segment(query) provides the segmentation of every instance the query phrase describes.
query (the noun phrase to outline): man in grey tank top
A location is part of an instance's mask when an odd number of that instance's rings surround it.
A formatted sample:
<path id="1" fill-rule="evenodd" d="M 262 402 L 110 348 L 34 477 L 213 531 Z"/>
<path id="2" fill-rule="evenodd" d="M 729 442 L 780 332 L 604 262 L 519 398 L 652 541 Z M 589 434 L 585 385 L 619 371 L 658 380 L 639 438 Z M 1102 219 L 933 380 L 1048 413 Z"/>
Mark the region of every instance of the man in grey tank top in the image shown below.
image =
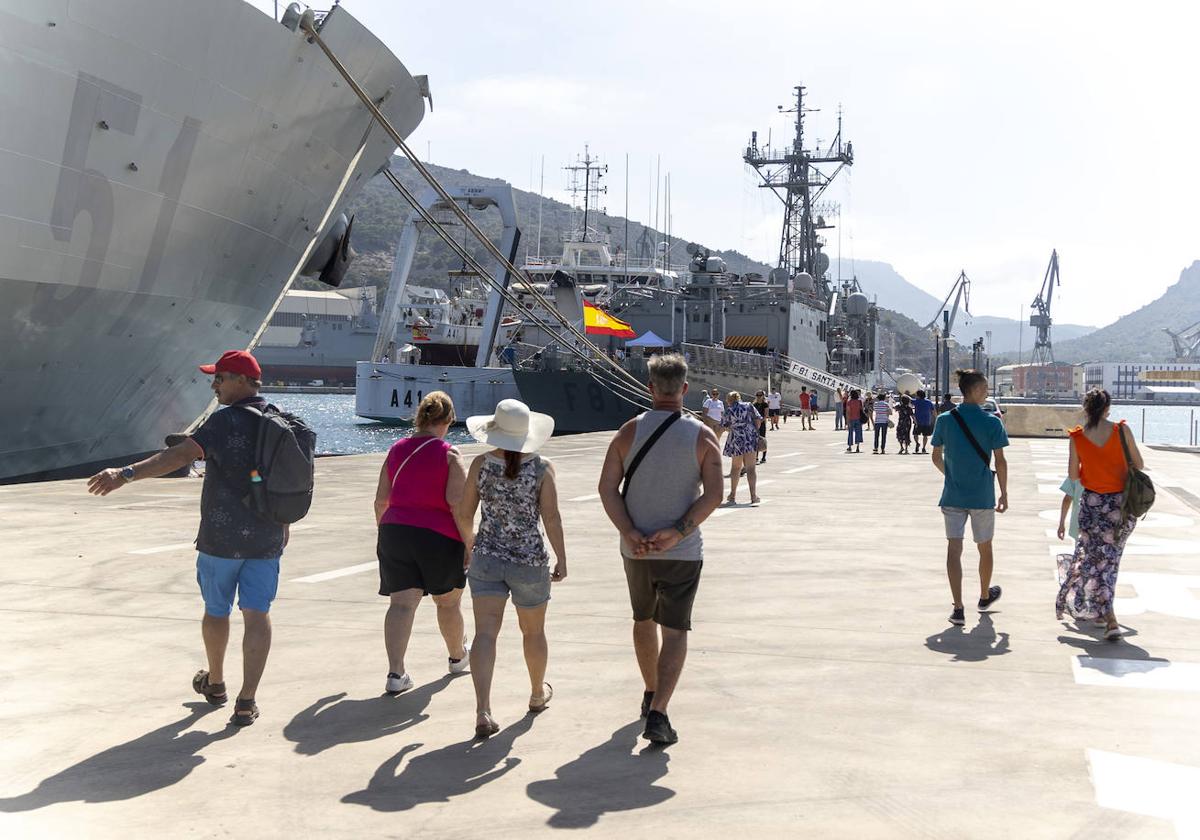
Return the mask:
<path id="1" fill-rule="evenodd" d="M 634 619 L 633 636 L 635 653 L 645 686 L 641 714 L 647 719 L 643 736 L 654 743 L 671 744 L 678 740 L 665 712 L 684 665 L 693 604 L 702 568 L 703 546 L 699 526 L 721 503 L 723 491 L 722 461 L 715 434 L 695 417 L 683 412 L 683 400 L 687 390 L 687 363 L 681 355 L 671 354 L 653 358 L 648 365 L 653 408 L 623 425 L 608 448 L 598 488 L 606 513 L 618 531 Z M 671 423 L 657 439 L 651 440 L 665 423 Z"/>

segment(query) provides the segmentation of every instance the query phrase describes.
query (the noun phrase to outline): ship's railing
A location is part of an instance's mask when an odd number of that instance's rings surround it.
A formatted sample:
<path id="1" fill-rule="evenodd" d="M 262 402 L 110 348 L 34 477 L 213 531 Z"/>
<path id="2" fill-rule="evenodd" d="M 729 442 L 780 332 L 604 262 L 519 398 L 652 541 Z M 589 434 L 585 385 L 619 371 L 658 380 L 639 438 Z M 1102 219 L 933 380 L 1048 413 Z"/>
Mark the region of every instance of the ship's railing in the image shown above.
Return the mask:
<path id="1" fill-rule="evenodd" d="M 685 343 L 680 346 L 690 368 L 700 372 L 731 372 L 751 376 L 764 377 L 778 369 L 774 360 L 771 356 L 754 353 L 731 350 L 703 345 Z"/>

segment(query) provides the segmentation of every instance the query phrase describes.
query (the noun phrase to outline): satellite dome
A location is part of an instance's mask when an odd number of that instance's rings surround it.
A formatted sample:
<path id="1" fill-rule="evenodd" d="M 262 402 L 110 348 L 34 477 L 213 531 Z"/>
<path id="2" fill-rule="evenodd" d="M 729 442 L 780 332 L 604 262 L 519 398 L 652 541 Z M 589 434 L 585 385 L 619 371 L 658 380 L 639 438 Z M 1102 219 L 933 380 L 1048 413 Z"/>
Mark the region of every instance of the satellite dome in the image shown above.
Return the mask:
<path id="1" fill-rule="evenodd" d="M 896 379 L 896 387 L 899 392 L 910 396 L 914 395 L 916 391 L 923 388 L 923 384 L 920 378 L 914 374 L 910 373 L 905 373 Z"/>
<path id="2" fill-rule="evenodd" d="M 819 252 L 815 255 L 814 262 L 814 268 L 817 278 L 822 276 L 828 271 L 830 264 L 830 259 L 828 255 L 823 252 Z"/>
<path id="3" fill-rule="evenodd" d="M 801 272 L 795 275 L 794 282 L 795 288 L 799 291 L 812 291 L 815 287 L 815 282 L 812 276 L 806 272 Z"/>
<path id="4" fill-rule="evenodd" d="M 769 277 L 771 282 L 778 285 L 782 285 L 786 283 L 788 278 L 788 272 L 786 268 L 778 267 L 771 270 Z"/>
<path id="5" fill-rule="evenodd" d="M 866 295 L 860 292 L 856 292 L 846 299 L 846 310 L 848 315 L 855 317 L 863 317 L 868 314 L 870 307 L 870 302 Z"/>

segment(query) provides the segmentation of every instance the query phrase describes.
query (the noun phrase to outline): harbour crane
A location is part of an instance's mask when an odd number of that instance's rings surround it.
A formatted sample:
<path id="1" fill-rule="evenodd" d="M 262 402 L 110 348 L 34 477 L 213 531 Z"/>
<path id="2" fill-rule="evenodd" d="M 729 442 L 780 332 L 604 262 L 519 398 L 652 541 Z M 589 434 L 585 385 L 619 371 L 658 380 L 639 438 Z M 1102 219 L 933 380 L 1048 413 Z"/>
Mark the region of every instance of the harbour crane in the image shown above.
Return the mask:
<path id="1" fill-rule="evenodd" d="M 1175 361 L 1181 363 L 1200 362 L 1200 321 L 1190 326 L 1178 331 L 1174 331 L 1168 328 L 1164 328 L 1164 332 L 1171 336 L 1174 347 Z"/>
<path id="2" fill-rule="evenodd" d="M 1060 284 L 1058 259 L 1056 250 L 1052 250 L 1051 258 L 1044 277 L 1043 284 L 1037 296 L 1031 305 L 1030 326 L 1037 330 L 1031 361 L 1033 365 L 1046 366 L 1054 364 L 1054 359 L 1051 338 L 1051 307 L 1054 290 Z"/>
<path id="3" fill-rule="evenodd" d="M 949 394 L 950 339 L 960 305 L 969 316 L 969 299 L 971 282 L 962 269 L 950 291 L 926 328 L 932 332 L 941 349 L 940 363 L 941 371 L 940 382 L 942 394 Z M 947 310 L 951 297 L 955 298 L 953 306 Z M 935 366 L 940 358 L 935 353 Z M 942 323 L 938 324 L 940 314 Z"/>

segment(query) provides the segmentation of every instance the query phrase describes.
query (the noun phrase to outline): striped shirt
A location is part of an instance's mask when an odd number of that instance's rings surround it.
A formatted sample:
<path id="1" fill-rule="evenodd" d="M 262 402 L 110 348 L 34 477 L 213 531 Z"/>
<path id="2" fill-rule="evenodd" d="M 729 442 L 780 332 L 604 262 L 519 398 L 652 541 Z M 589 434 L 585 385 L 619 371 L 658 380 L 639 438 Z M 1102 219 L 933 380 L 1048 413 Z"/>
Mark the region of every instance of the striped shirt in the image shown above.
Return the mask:
<path id="1" fill-rule="evenodd" d="M 875 401 L 873 409 L 874 413 L 873 421 L 877 424 L 886 423 L 890 414 L 891 410 L 889 402 L 885 399 L 880 399 Z"/>

